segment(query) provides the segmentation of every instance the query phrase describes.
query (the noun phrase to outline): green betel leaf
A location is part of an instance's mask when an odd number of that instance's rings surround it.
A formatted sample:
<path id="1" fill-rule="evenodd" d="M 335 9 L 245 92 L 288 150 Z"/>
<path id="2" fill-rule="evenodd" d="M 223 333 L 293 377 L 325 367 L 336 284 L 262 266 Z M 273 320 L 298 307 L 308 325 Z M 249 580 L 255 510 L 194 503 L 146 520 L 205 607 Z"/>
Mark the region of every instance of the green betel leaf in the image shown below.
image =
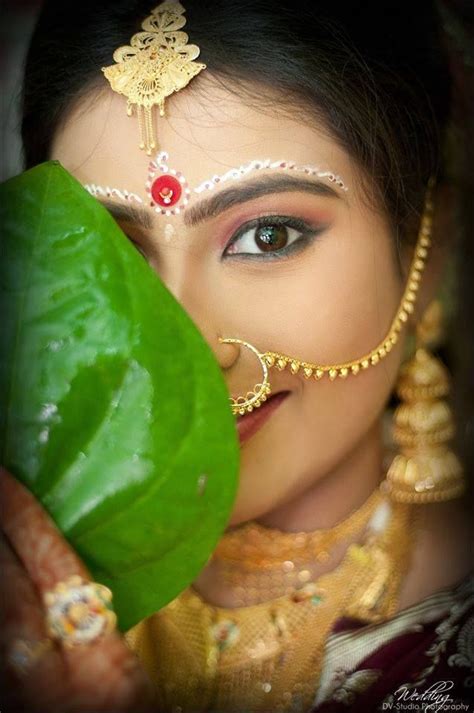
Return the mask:
<path id="1" fill-rule="evenodd" d="M 94 579 L 111 587 L 120 627 L 125 630 L 170 601 L 191 582 L 206 562 L 227 523 L 236 492 L 239 452 L 235 424 L 230 408 L 228 390 L 214 355 L 193 322 L 106 211 L 58 162 L 48 162 L 10 180 L 1 187 L 2 238 L 1 299 L 2 338 L 0 360 L 1 414 L 0 429 L 1 463 L 32 490 L 91 571 Z"/>

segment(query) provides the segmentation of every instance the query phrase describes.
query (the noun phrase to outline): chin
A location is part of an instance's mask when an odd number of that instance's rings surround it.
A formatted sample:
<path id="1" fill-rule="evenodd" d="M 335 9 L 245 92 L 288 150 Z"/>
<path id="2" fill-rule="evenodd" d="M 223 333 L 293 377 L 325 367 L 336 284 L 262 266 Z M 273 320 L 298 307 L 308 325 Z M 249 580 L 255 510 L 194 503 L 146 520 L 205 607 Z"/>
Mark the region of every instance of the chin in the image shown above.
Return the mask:
<path id="1" fill-rule="evenodd" d="M 271 477 L 266 480 L 259 479 L 258 490 L 254 487 L 255 477 L 261 474 L 247 473 L 247 478 L 243 478 L 246 484 L 250 484 L 250 487 L 240 485 L 234 507 L 228 522 L 228 527 L 235 527 L 246 522 L 260 518 L 282 505 L 280 500 L 276 498 L 274 479 Z"/>

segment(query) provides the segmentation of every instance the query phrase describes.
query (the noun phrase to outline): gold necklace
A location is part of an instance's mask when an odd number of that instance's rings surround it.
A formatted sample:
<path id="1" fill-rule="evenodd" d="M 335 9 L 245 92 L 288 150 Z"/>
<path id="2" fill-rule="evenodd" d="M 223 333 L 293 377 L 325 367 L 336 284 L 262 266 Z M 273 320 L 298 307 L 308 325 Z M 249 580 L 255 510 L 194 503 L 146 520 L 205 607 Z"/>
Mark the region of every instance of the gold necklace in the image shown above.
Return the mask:
<path id="1" fill-rule="evenodd" d="M 335 568 L 287 595 L 254 605 L 236 608 L 224 608 L 209 605 L 190 587 L 164 609 L 140 623 L 125 636 L 129 644 L 141 660 L 156 687 L 158 708 L 164 712 L 185 713 L 198 710 L 242 713 L 242 711 L 283 713 L 287 711 L 302 712 L 310 708 L 319 684 L 326 640 L 336 620 L 343 615 L 357 617 L 370 622 L 388 618 L 396 612 L 400 584 L 409 567 L 418 519 L 418 507 L 390 501 L 384 498 L 374 514 L 363 543 L 350 545 L 341 563 Z M 388 524 L 382 529 L 384 518 Z"/>
<path id="2" fill-rule="evenodd" d="M 327 567 L 337 564 L 334 558 L 338 556 L 337 548 L 362 532 L 373 514 L 382 501 L 383 495 L 379 487 L 375 488 L 362 505 L 333 527 L 305 532 L 286 532 L 266 527 L 254 522 L 248 523 L 225 533 L 214 551 L 212 559 L 217 575 L 233 588 L 238 605 L 245 606 L 258 601 L 264 601 L 291 593 L 295 590 L 316 577 L 323 564 Z"/>

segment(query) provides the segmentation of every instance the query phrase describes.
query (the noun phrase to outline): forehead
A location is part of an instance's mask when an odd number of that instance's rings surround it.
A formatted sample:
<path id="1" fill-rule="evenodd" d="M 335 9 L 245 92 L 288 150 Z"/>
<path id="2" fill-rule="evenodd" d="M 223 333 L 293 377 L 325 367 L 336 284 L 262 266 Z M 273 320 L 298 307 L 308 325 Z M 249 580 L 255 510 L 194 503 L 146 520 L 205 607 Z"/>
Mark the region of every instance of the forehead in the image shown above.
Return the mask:
<path id="1" fill-rule="evenodd" d="M 295 118 L 289 115 L 287 106 L 283 112 L 279 96 L 269 97 L 264 103 L 252 104 L 248 98 L 242 98 L 208 78 L 197 78 L 198 88 L 192 84 L 166 100 L 166 117 L 155 115 L 158 149 L 168 151 L 170 165 L 184 172 L 189 183 L 197 183 L 215 174 L 256 159 L 289 160 L 304 164 L 313 164 L 341 175 L 346 183 L 353 185 L 354 166 L 348 156 L 329 135 L 295 108 Z M 137 116 L 126 116 L 126 99 L 105 86 L 103 91 L 85 98 L 73 109 L 55 138 L 50 158 L 57 159 L 82 182 L 102 183 L 135 191 L 142 190 L 149 158 L 139 147 L 139 134 Z"/>

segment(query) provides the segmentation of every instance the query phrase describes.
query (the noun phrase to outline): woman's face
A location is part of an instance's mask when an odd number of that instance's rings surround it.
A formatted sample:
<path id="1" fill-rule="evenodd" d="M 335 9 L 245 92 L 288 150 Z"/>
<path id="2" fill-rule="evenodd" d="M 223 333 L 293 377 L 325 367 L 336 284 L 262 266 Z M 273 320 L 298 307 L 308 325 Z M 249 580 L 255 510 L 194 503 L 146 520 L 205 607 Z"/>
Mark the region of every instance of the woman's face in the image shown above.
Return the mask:
<path id="1" fill-rule="evenodd" d="M 157 119 L 158 147 L 169 154 L 168 165 L 184 174 L 191 189 L 206 180 L 257 160 L 290 161 L 299 166 L 314 166 L 341 176 L 347 192 L 326 178 L 278 168 L 251 171 L 196 194 L 192 189 L 189 203 L 179 215 L 165 216 L 146 208 L 150 223 L 147 227 L 126 216 L 116 220 L 193 319 L 216 354 L 231 394 L 244 394 L 262 379 L 259 364 L 250 351 L 217 341 L 219 337 L 240 337 L 262 351 L 276 351 L 310 362 L 331 364 L 355 359 L 374 348 L 385 335 L 398 306 L 403 286 L 386 218 L 365 201 L 356 165 L 330 136 L 295 110 L 294 119 L 278 112 L 278 97 L 263 109 L 250 106 L 209 79 L 199 79 L 199 92 L 191 85 L 167 100 L 166 117 Z M 252 436 L 242 443 L 240 488 L 231 523 L 262 517 L 289 502 L 339 468 L 369 438 L 389 396 L 400 361 L 401 344 L 384 361 L 353 378 L 317 381 L 274 369 L 270 373 L 273 394 L 287 390 L 287 396 Z M 58 159 L 80 182 L 127 190 L 144 197 L 149 157 L 140 150 L 137 117 L 127 117 L 125 99 L 107 88 L 98 98 L 84 102 L 69 117 L 54 142 L 51 158 Z M 196 210 L 209 206 L 209 200 L 225 194 L 230 200 L 212 203 L 213 211 Z M 273 185 L 269 178 L 291 179 L 296 185 Z M 131 205 L 114 197 L 117 208 Z"/>

